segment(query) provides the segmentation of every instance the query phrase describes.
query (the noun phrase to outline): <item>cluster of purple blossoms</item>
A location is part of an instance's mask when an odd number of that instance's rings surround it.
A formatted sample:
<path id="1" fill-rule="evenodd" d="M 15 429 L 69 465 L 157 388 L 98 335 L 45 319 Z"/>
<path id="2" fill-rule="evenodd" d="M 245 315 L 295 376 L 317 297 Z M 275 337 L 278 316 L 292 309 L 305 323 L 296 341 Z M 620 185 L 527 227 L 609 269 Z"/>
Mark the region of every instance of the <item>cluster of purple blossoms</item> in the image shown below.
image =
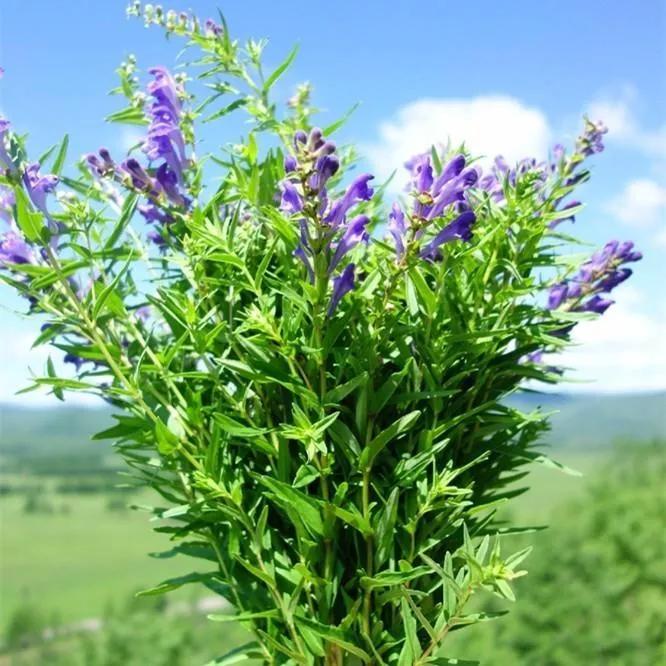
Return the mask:
<path id="1" fill-rule="evenodd" d="M 540 162 L 533 158 L 526 158 L 518 162 L 515 167 L 510 167 L 502 156 L 496 157 L 489 171 L 479 179 L 479 188 L 486 191 L 494 201 L 501 202 L 505 200 L 504 188 L 506 183 L 515 187 L 518 181 L 529 173 L 532 177 L 532 185 L 542 191 L 552 176 L 563 176 L 563 185 L 566 187 L 575 185 L 587 178 L 587 171 L 578 169 L 586 158 L 604 150 L 603 135 L 608 131 L 602 122 L 593 122 L 586 118 L 583 134 L 578 137 L 574 154 L 568 157 L 562 144 L 557 144 L 552 148 L 550 161 Z M 552 229 L 566 221 L 576 221 L 573 214 L 550 221 L 549 226 Z M 558 210 L 565 211 L 582 205 L 577 201 L 570 201 L 563 204 Z M 561 199 L 554 202 L 555 207 L 561 206 Z M 542 196 L 545 200 L 545 191 Z"/>
<path id="2" fill-rule="evenodd" d="M 286 178 L 280 183 L 281 195 L 280 209 L 285 213 L 300 216 L 300 243 L 294 253 L 303 263 L 312 282 L 316 281 L 315 268 L 319 256 L 327 256 L 326 279 L 332 278 L 333 290 L 328 309 L 329 317 L 333 314 L 343 296 L 354 288 L 355 281 L 355 263 L 350 263 L 337 275 L 333 275 L 343 258 L 358 244 L 370 240 L 366 229 L 370 218 L 361 214 L 348 220 L 348 213 L 360 202 L 370 200 L 374 193 L 368 182 L 374 177 L 367 173 L 356 177 L 340 198 L 330 201 L 326 184 L 341 168 L 334 143 L 325 140 L 320 129 L 315 128 L 308 134 L 302 131 L 296 132 L 293 142 L 294 153 L 285 158 Z"/>
<path id="3" fill-rule="evenodd" d="M 466 158 L 462 155 L 457 155 L 446 163 L 439 174 L 435 174 L 430 154 L 426 153 L 415 156 L 404 165 L 411 171 L 410 189 L 414 202 L 412 213 L 408 217 L 398 204 L 394 204 L 389 215 L 388 230 L 394 241 L 398 261 L 402 260 L 406 253 L 407 231 L 412 228 L 414 240 L 420 238 L 426 229 L 433 221 L 445 216 L 453 209 L 458 215 L 445 226 L 427 243 L 420 250 L 420 257 L 434 262 L 441 258 L 440 248 L 443 244 L 456 240 L 471 241 L 473 225 L 477 218 L 466 201 L 467 190 L 477 184 L 479 173 L 475 167 L 466 168 Z"/>
<path id="4" fill-rule="evenodd" d="M 602 121 L 593 122 L 589 118 L 585 118 L 585 126 L 583 134 L 579 137 L 576 143 L 576 151 L 584 157 L 588 157 L 596 153 L 604 151 L 603 136 L 609 131 Z"/>
<path id="5" fill-rule="evenodd" d="M 142 149 L 149 161 L 149 166 L 145 167 L 133 156 L 118 165 L 114 162 L 107 149 L 101 148 L 98 153 L 86 155 L 86 160 L 91 173 L 98 178 L 111 177 L 144 194 L 148 201 L 138 206 L 138 210 L 149 223 L 168 224 L 174 220 L 169 211 L 170 206 L 186 210 L 192 201 L 184 194 L 185 186 L 184 171 L 188 164 L 185 141 L 180 125 L 182 118 L 181 88 L 167 69 L 163 67 L 154 67 L 148 71 L 154 78 L 148 85 L 147 89 L 153 100 L 148 110 L 150 124 Z M 148 238 L 161 247 L 166 244 L 162 228 L 148 233 Z M 158 161 L 162 161 L 156 166 L 152 165 Z"/>
<path id="6" fill-rule="evenodd" d="M 634 250 L 634 243 L 629 241 L 622 243 L 614 240 L 609 242 L 599 251 L 592 255 L 588 261 L 584 263 L 578 273 L 569 281 L 557 284 L 551 287 L 548 298 L 548 308 L 552 310 L 563 309 L 579 312 L 593 312 L 602 314 L 615 302 L 601 295 L 609 293 L 617 286 L 630 277 L 632 273 L 631 269 L 622 266 L 627 263 L 639 261 L 642 257 L 641 253 Z"/>

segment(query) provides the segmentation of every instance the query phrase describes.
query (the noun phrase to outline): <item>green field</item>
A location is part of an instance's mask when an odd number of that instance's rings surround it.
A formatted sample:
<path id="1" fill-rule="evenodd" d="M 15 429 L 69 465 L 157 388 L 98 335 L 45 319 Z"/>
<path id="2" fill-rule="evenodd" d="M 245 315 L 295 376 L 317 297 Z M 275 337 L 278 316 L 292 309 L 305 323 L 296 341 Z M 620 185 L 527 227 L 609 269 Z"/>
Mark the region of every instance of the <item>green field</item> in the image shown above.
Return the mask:
<path id="1" fill-rule="evenodd" d="M 118 492 L 113 486 L 124 480 L 116 474 L 122 465 L 107 444 L 87 441 L 90 434 L 108 425 L 109 412 L 71 409 L 26 411 L 0 406 L 0 588 L 0 644 L 26 608 L 39 613 L 42 628 L 66 627 L 85 619 L 104 619 L 104 630 L 88 636 L 64 638 L 36 645 L 34 628 L 20 651 L 0 655 L 0 666 L 33 666 L 44 663 L 70 666 L 107 665 L 176 666 L 201 663 L 241 642 L 248 636 L 237 625 L 206 623 L 202 614 L 175 618 L 169 610 L 211 595 L 204 589 L 192 585 L 167 595 L 167 605 L 157 608 L 147 600 L 127 606 L 135 592 L 173 576 L 187 574 L 201 566 L 198 560 L 149 558 L 149 553 L 169 549 L 168 537 L 153 532 L 150 513 L 122 508 L 128 504 L 152 504 L 148 491 Z M 581 478 L 541 465 L 532 465 L 532 474 L 524 480 L 531 490 L 501 509 L 524 526 L 548 524 L 566 528 L 568 515 L 556 509 L 581 495 L 612 456 L 616 442 L 629 439 L 637 411 L 646 416 L 635 441 L 664 437 L 664 394 L 620 399 L 579 399 L 549 398 L 550 406 L 562 409 L 548 438 L 548 454 L 559 462 L 584 474 Z M 519 548 L 526 543 L 547 544 L 543 533 L 507 539 L 507 549 Z M 467 641 L 486 640 L 483 626 L 464 633 Z M 86 492 L 71 492 L 78 484 L 101 485 Z M 530 584 L 519 582 L 518 593 Z M 531 397 L 522 408 L 532 408 Z M 97 649 L 102 656 L 92 657 Z"/>
<path id="2" fill-rule="evenodd" d="M 148 557 L 148 553 L 169 548 L 166 536 L 152 532 L 148 513 L 128 510 L 109 511 L 106 507 L 108 497 L 96 495 L 66 495 L 54 499 L 55 513 L 26 513 L 23 509 L 25 499 L 15 496 L 0 499 L 0 516 L 2 536 L 0 548 L 0 574 L 2 582 L 2 603 L 0 621 L 3 625 L 14 608 L 21 603 L 38 604 L 46 614 L 56 614 L 63 622 L 99 616 L 108 603 L 125 601 L 129 594 L 182 571 L 184 563 L 173 560 L 158 560 Z M 61 512 L 59 505 L 67 505 L 67 512 Z"/>

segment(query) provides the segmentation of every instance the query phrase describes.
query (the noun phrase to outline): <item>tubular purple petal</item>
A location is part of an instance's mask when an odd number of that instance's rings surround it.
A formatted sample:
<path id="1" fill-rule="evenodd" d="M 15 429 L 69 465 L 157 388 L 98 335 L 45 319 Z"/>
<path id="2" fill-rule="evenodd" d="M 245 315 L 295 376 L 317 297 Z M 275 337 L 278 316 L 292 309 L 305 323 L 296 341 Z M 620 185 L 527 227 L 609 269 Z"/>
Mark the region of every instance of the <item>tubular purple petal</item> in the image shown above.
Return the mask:
<path id="1" fill-rule="evenodd" d="M 343 257 L 357 245 L 361 242 L 367 241 L 369 237 L 366 228 L 370 218 L 364 215 L 360 215 L 349 222 L 340 241 L 337 246 L 334 254 L 328 269 L 329 275 L 333 272 Z"/>
<path id="2" fill-rule="evenodd" d="M 438 257 L 439 253 L 438 251 L 440 246 L 445 243 L 460 239 L 467 241 L 471 240 L 472 234 L 472 226 L 476 220 L 476 215 L 471 211 L 465 211 L 458 216 L 438 233 L 421 251 L 420 256 L 425 259 L 434 260 Z"/>
<path id="3" fill-rule="evenodd" d="M 332 317 L 341 299 L 350 291 L 354 288 L 355 268 L 354 264 L 350 262 L 345 268 L 341 274 L 333 278 L 333 290 L 328 308 L 327 315 L 328 317 Z"/>
<path id="4" fill-rule="evenodd" d="M 300 213 L 303 209 L 303 199 L 294 184 L 288 180 L 284 180 L 280 182 L 281 194 L 281 198 L 280 209 L 284 212 L 290 214 Z"/>

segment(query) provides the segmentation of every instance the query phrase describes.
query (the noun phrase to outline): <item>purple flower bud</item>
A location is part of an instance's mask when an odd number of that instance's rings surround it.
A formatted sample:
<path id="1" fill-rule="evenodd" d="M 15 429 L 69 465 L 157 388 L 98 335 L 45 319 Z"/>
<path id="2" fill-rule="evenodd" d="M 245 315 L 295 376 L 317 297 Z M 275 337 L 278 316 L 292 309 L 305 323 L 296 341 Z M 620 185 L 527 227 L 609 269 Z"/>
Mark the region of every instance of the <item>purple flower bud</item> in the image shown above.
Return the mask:
<path id="1" fill-rule="evenodd" d="M 354 264 L 350 262 L 345 268 L 341 274 L 333 279 L 333 289 L 327 313 L 330 318 L 334 313 L 341 299 L 350 291 L 354 288 L 355 268 Z"/>
<path id="2" fill-rule="evenodd" d="M 549 291 L 547 307 L 551 310 L 559 308 L 566 298 L 568 292 L 567 285 L 563 284 L 558 284 L 551 287 Z"/>
<path id="3" fill-rule="evenodd" d="M 291 173 L 296 171 L 298 164 L 296 158 L 291 155 L 287 155 L 284 160 L 284 168 L 286 173 Z"/>
<path id="4" fill-rule="evenodd" d="M 632 270 L 627 268 L 621 268 L 610 273 L 604 278 L 597 283 L 596 289 L 601 292 L 609 292 L 627 279 L 632 275 Z"/>
<path id="5" fill-rule="evenodd" d="M 303 209 L 303 199 L 293 183 L 287 179 L 280 182 L 281 192 L 282 190 L 280 209 L 289 214 L 300 213 Z"/>
<path id="6" fill-rule="evenodd" d="M 205 22 L 204 27 L 204 31 L 207 36 L 217 37 L 222 34 L 223 30 L 221 26 L 212 19 L 208 18 Z"/>
<path id="7" fill-rule="evenodd" d="M 582 305 L 575 309 L 579 311 L 592 312 L 602 314 L 615 302 L 597 295 L 595 295 Z"/>
<path id="8" fill-rule="evenodd" d="M 75 355 L 71 353 L 66 353 L 63 358 L 63 362 L 65 363 L 74 365 L 77 372 L 79 371 L 81 367 L 86 361 L 82 357 Z"/>
<path id="9" fill-rule="evenodd" d="M 294 147 L 298 152 L 299 146 L 307 143 L 308 139 L 307 135 L 303 130 L 299 130 L 295 132 L 293 142 Z"/>
<path id="10" fill-rule="evenodd" d="M 324 145 L 323 134 L 321 128 L 313 128 L 310 132 L 308 139 L 308 149 L 311 151 L 316 151 Z"/>

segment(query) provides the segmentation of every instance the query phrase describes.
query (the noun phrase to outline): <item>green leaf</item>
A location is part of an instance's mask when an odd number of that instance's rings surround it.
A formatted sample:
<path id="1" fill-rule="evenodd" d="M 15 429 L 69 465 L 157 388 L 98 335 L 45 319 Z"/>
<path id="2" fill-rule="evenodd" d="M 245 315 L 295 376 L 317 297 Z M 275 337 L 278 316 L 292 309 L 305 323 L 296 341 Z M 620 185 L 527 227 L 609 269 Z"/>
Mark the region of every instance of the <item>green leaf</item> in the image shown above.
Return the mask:
<path id="1" fill-rule="evenodd" d="M 371 589 L 401 585 L 425 575 L 431 574 L 431 568 L 424 566 L 417 566 L 405 571 L 387 571 L 379 573 L 372 577 L 361 577 L 361 584 L 364 589 Z"/>
<path id="2" fill-rule="evenodd" d="M 403 597 L 401 600 L 401 615 L 405 633 L 405 641 L 398 660 L 398 666 L 413 666 L 422 654 L 422 649 L 418 639 L 417 623 L 413 616 L 407 600 Z"/>
<path id="3" fill-rule="evenodd" d="M 359 531 L 365 536 L 371 536 L 374 534 L 374 530 L 368 521 L 357 509 L 354 511 L 349 511 L 334 505 L 328 505 L 336 516 Z"/>
<path id="4" fill-rule="evenodd" d="M 380 569 L 383 564 L 388 560 L 392 552 L 395 542 L 395 526 L 397 514 L 399 492 L 399 488 L 394 488 L 389 497 L 377 523 L 376 536 L 377 547 L 375 557 L 375 565 L 376 569 Z"/>
<path id="5" fill-rule="evenodd" d="M 220 582 L 219 576 L 217 572 L 212 572 L 208 573 L 192 573 L 185 575 L 168 579 L 156 586 L 136 593 L 137 597 L 151 596 L 163 594 L 179 588 L 188 584 L 209 582 L 214 580 Z"/>
<path id="6" fill-rule="evenodd" d="M 306 526 L 316 535 L 323 536 L 323 523 L 319 504 L 307 495 L 285 483 L 266 476 L 255 475 L 255 478 L 263 485 L 268 488 L 282 506 L 296 511 Z"/>
<path id="7" fill-rule="evenodd" d="M 137 125 L 147 125 L 148 121 L 145 115 L 143 108 L 131 106 L 106 116 L 106 122 L 113 122 Z"/>
<path id="8" fill-rule="evenodd" d="M 409 275 L 414 286 L 423 304 L 425 312 L 429 315 L 433 315 L 437 306 L 437 299 L 427 284 L 421 272 L 416 265 L 409 270 Z"/>
<path id="9" fill-rule="evenodd" d="M 172 432 L 162 420 L 157 420 L 155 424 L 155 437 L 158 451 L 163 455 L 167 456 L 170 455 L 179 447 L 180 443 L 178 436 Z"/>
<path id="10" fill-rule="evenodd" d="M 216 622 L 239 622 L 248 621 L 256 619 L 276 619 L 280 617 L 280 613 L 276 609 L 256 612 L 245 612 L 236 614 L 232 613 L 226 614 L 212 614 L 207 616 L 209 620 Z"/>
<path id="11" fill-rule="evenodd" d="M 415 410 L 400 418 L 388 428 L 383 431 L 368 444 L 366 448 L 362 451 L 359 464 L 362 471 L 371 467 L 375 458 L 391 440 L 403 434 L 413 426 L 421 415 L 421 411 Z"/>
<path id="12" fill-rule="evenodd" d="M 239 422 L 226 415 L 218 413 L 214 413 L 213 417 L 216 422 L 225 432 L 235 437 L 244 438 L 253 438 L 262 436 L 271 431 L 265 429 L 261 429 L 246 425 Z"/>
<path id="13" fill-rule="evenodd" d="M 277 81 L 280 77 L 289 67 L 295 58 L 298 52 L 298 46 L 294 46 L 283 62 L 276 68 L 266 80 L 263 86 L 263 91 L 267 93 L 270 89 Z"/>
<path id="14" fill-rule="evenodd" d="M 69 142 L 69 135 L 65 134 L 61 143 L 57 154 L 54 160 L 51 170 L 54 174 L 59 176 L 63 168 L 67 153 Z"/>
<path id="15" fill-rule="evenodd" d="M 17 224 L 25 236 L 28 241 L 35 242 L 46 238 L 46 231 L 42 215 L 32 211 L 26 193 L 20 188 L 15 188 L 14 192 L 15 196 L 17 214 L 16 219 Z"/>
<path id="16" fill-rule="evenodd" d="M 212 121 L 224 116 L 245 105 L 249 103 L 249 98 L 242 97 L 235 100 L 228 105 L 219 110 L 206 118 L 201 122 L 205 123 L 212 122 Z"/>
<path id="17" fill-rule="evenodd" d="M 365 663 L 369 663 L 371 659 L 370 655 L 354 643 L 352 637 L 345 631 L 338 627 L 324 624 L 299 614 L 293 616 L 297 625 L 303 625 L 314 632 L 325 641 L 337 645 L 345 651 L 359 658 Z"/>
<path id="18" fill-rule="evenodd" d="M 359 386 L 367 381 L 368 377 L 367 371 L 356 377 L 332 389 L 325 394 L 323 401 L 325 403 L 338 403 L 342 400 Z"/>
<path id="19" fill-rule="evenodd" d="M 205 666 L 231 666 L 235 664 L 252 660 L 262 660 L 265 655 L 261 652 L 259 643 L 255 641 L 251 641 L 226 653 L 226 654 L 207 663 Z"/>
<path id="20" fill-rule="evenodd" d="M 131 221 L 137 206 L 139 199 L 138 194 L 134 193 L 130 193 L 124 201 L 121 213 L 111 233 L 107 239 L 105 245 L 105 249 L 108 250 L 115 246 L 116 243 L 125 229 Z"/>

